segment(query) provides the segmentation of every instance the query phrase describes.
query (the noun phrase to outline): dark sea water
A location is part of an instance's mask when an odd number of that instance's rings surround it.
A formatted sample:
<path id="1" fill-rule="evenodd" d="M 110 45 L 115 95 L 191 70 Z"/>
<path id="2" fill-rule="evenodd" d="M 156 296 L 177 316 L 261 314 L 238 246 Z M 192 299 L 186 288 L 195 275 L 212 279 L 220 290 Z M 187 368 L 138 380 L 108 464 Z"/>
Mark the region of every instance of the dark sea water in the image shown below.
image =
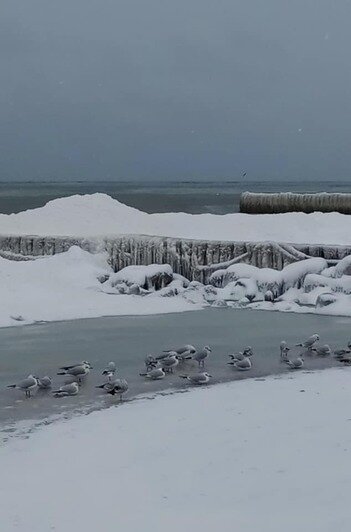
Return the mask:
<path id="1" fill-rule="evenodd" d="M 10 183 L 0 182 L 0 212 L 8 214 L 42 206 L 49 201 L 58 197 L 69 196 L 75 194 L 91 194 L 97 192 L 105 193 L 128 205 L 150 213 L 155 212 L 176 212 L 225 214 L 239 211 L 239 201 L 241 193 L 248 190 L 252 192 L 278 192 L 282 191 L 301 192 L 351 192 L 351 182 L 280 182 L 272 181 L 254 182 L 243 179 L 239 182 L 220 181 L 212 182 L 186 182 L 168 183 L 156 182 L 140 183 L 114 182 L 30 183 Z"/>

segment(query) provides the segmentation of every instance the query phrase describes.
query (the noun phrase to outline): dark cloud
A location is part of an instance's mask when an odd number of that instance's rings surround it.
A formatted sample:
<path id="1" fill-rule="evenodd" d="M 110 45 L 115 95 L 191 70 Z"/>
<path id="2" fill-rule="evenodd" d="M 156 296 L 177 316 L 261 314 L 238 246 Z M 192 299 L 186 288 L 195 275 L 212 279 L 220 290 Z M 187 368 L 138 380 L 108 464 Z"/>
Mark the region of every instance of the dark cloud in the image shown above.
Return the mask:
<path id="1" fill-rule="evenodd" d="M 1 179 L 130 179 L 239 178 L 244 168 L 250 178 L 315 179 L 348 179 L 351 163 L 349 112 L 350 104 L 351 70 L 349 65 L 351 1 L 303 0 L 290 1 L 280 0 L 172 0 L 62 0 L 58 2 L 43 0 L 3 0 L 0 15 L 0 143 Z"/>

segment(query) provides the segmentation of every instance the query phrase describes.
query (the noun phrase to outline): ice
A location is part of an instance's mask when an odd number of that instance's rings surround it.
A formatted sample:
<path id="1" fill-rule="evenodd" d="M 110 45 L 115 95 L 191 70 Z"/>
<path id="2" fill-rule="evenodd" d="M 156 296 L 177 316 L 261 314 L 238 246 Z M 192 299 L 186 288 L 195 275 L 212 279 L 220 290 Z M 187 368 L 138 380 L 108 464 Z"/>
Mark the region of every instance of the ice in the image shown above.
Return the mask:
<path id="1" fill-rule="evenodd" d="M 171 266 L 167 264 L 151 264 L 146 266 L 128 266 L 113 274 L 109 278 L 108 283 L 111 287 L 115 287 L 120 284 L 123 284 L 129 287 L 136 285 L 146 290 L 156 289 L 156 290 L 167 286 L 173 279 L 173 272 Z"/>
<path id="2" fill-rule="evenodd" d="M 333 292 L 338 292 L 346 294 L 351 294 L 351 276 L 345 275 L 341 277 L 335 278 L 323 275 L 311 274 L 306 276 L 304 283 L 304 289 L 307 293 L 311 291 L 318 287 L 329 288 Z"/>
<path id="3" fill-rule="evenodd" d="M 210 277 L 210 281 L 214 286 L 225 287 L 228 283 L 244 279 L 253 279 L 257 284 L 257 289 L 263 293 L 270 291 L 275 298 L 290 288 L 295 286 L 300 287 L 306 275 L 312 272 L 318 273 L 322 271 L 327 267 L 327 263 L 325 259 L 317 258 L 303 260 L 287 266 L 280 271 L 275 270 L 268 268 L 258 268 L 254 266 L 246 264 L 236 264 L 225 269 L 214 272 Z"/>
<path id="4" fill-rule="evenodd" d="M 269 213 L 277 213 L 300 212 L 310 213 L 318 211 L 323 212 L 340 212 L 348 215 L 351 214 L 351 194 L 347 193 L 328 193 L 324 192 L 308 194 L 308 193 L 301 194 L 288 192 L 272 193 L 254 193 L 246 192 L 241 195 L 240 204 L 240 211 L 244 213 L 256 214 Z M 301 127 L 297 131 L 302 132 Z"/>

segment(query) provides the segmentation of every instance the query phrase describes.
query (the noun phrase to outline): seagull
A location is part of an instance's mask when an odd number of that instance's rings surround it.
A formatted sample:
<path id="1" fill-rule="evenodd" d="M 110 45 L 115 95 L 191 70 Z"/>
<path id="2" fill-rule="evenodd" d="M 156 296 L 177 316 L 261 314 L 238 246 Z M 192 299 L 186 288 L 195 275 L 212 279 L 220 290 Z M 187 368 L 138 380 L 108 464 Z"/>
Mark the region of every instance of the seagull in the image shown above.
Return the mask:
<path id="1" fill-rule="evenodd" d="M 73 396 L 77 395 L 79 390 L 79 387 L 77 382 L 71 382 L 73 383 L 63 385 L 57 390 L 53 391 L 53 395 L 56 397 L 60 397 Z"/>
<path id="2" fill-rule="evenodd" d="M 62 371 L 57 373 L 57 375 L 69 375 L 74 377 L 77 378 L 78 382 L 81 382 L 83 377 L 84 377 L 89 374 L 91 367 L 92 366 L 88 363 L 84 363 L 82 364 L 69 367 L 61 368 L 59 368 L 64 370 Z"/>
<path id="3" fill-rule="evenodd" d="M 331 355 L 331 349 L 329 345 L 326 344 L 322 346 L 317 346 L 316 348 L 312 348 L 311 351 L 313 351 L 317 356 L 321 356 L 322 357 Z"/>
<path id="4" fill-rule="evenodd" d="M 231 360 L 235 361 L 242 360 L 246 358 L 243 353 L 244 352 L 240 352 L 237 354 L 232 354 L 228 355 L 231 359 Z"/>
<path id="5" fill-rule="evenodd" d="M 202 372 L 197 374 L 191 375 L 180 375 L 180 378 L 186 379 L 193 384 L 200 385 L 207 384 L 212 376 L 206 372 Z"/>
<path id="6" fill-rule="evenodd" d="M 52 380 L 49 376 L 45 376 L 42 378 L 38 378 L 38 383 L 39 389 L 50 389 L 52 386 Z"/>
<path id="7" fill-rule="evenodd" d="M 351 353 L 351 342 L 349 341 L 346 348 L 344 348 L 338 349 L 334 351 L 334 356 L 337 358 L 342 358 L 343 356 Z"/>
<path id="8" fill-rule="evenodd" d="M 175 353 L 178 355 L 178 359 L 182 360 L 186 360 L 191 358 L 192 355 L 196 353 L 196 349 L 193 345 L 189 344 L 180 347 L 176 349 L 168 350 L 163 351 L 166 353 Z"/>
<path id="9" fill-rule="evenodd" d="M 102 375 L 106 377 L 108 381 L 111 381 L 115 375 L 116 371 L 116 364 L 113 362 L 109 362 L 105 369 L 103 370 Z"/>
<path id="10" fill-rule="evenodd" d="M 291 360 L 289 360 L 289 359 L 285 361 L 286 363 L 290 368 L 291 369 L 300 369 L 302 368 L 304 364 L 304 360 L 303 355 L 301 355 L 295 359 Z"/>
<path id="11" fill-rule="evenodd" d="M 338 360 L 346 365 L 351 365 L 351 353 L 350 354 L 346 354 L 342 357 Z"/>
<path id="12" fill-rule="evenodd" d="M 287 362 L 288 360 L 288 353 L 290 349 L 288 346 L 284 346 L 286 347 L 281 347 L 280 351 L 280 358 L 281 362 Z"/>
<path id="13" fill-rule="evenodd" d="M 237 361 L 252 357 L 254 353 L 253 352 L 252 348 L 249 346 L 245 348 L 244 349 L 243 351 L 238 353 L 239 354 L 230 354 L 229 356 L 232 360 Z"/>
<path id="14" fill-rule="evenodd" d="M 175 356 L 176 357 L 178 357 L 178 353 L 175 351 L 171 350 L 169 351 L 165 351 L 165 352 L 161 354 L 156 357 L 156 361 L 164 360 L 164 359 Z"/>
<path id="15" fill-rule="evenodd" d="M 288 346 L 286 341 L 284 339 L 280 344 L 280 357 L 283 361 L 286 357 L 287 353 L 290 349 Z"/>
<path id="16" fill-rule="evenodd" d="M 159 380 L 164 378 L 166 374 L 163 368 L 159 367 L 160 368 L 155 368 L 149 369 L 151 370 L 146 373 L 140 373 L 140 375 L 152 380 Z"/>
<path id="17" fill-rule="evenodd" d="M 32 375 L 29 375 L 29 376 L 18 383 L 16 384 L 9 385 L 6 387 L 10 388 L 19 389 L 25 392 L 26 397 L 31 397 L 31 392 L 37 389 L 38 385 L 38 379 Z"/>
<path id="18" fill-rule="evenodd" d="M 157 362 L 156 358 L 152 355 L 150 354 L 145 357 L 145 364 L 147 371 L 148 371 L 153 368 L 156 367 L 157 363 Z"/>
<path id="19" fill-rule="evenodd" d="M 202 350 L 196 352 L 192 357 L 192 359 L 197 361 L 199 365 L 199 367 L 204 367 L 206 357 L 207 358 L 208 357 L 212 350 L 211 349 L 209 346 L 205 346 Z"/>
<path id="20" fill-rule="evenodd" d="M 93 369 L 91 365 L 88 361 L 83 361 L 76 364 L 69 365 L 67 366 L 59 367 L 60 370 L 65 370 L 67 371 L 79 366 L 85 365 L 90 367 L 90 369 Z"/>
<path id="21" fill-rule="evenodd" d="M 246 358 L 248 357 L 245 358 L 241 360 L 234 359 L 233 361 L 228 363 L 228 365 L 232 365 L 238 369 L 240 371 L 246 371 L 251 369 L 252 368 L 252 364 L 250 358 Z"/>
<path id="22" fill-rule="evenodd" d="M 112 383 L 113 385 L 110 390 L 106 390 L 108 394 L 113 395 L 119 395 L 121 401 L 123 398 L 123 394 L 127 392 L 129 388 L 127 381 L 124 379 L 117 379 Z"/>
<path id="23" fill-rule="evenodd" d="M 107 392 L 112 391 L 110 390 L 114 389 L 115 383 L 115 381 L 109 381 L 100 385 L 94 386 L 97 388 L 105 390 Z"/>
<path id="24" fill-rule="evenodd" d="M 162 359 L 162 366 L 163 370 L 169 372 L 173 373 L 173 369 L 179 364 L 179 361 L 176 355 L 172 355 Z"/>
<path id="25" fill-rule="evenodd" d="M 316 342 L 318 342 L 320 338 L 318 334 L 313 334 L 313 335 L 308 338 L 308 339 L 301 343 L 296 344 L 296 346 L 299 346 L 304 347 L 308 349 L 310 349 L 314 346 Z"/>

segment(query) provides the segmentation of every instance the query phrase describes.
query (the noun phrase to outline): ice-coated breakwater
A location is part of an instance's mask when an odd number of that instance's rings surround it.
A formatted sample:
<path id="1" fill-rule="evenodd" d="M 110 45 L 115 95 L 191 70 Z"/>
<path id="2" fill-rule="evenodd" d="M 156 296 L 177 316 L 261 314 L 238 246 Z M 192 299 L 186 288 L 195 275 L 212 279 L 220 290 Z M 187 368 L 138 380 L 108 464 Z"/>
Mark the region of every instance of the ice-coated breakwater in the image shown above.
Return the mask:
<path id="1" fill-rule="evenodd" d="M 302 212 L 306 213 L 319 212 L 338 212 L 344 214 L 351 214 L 351 194 L 347 193 L 313 193 L 309 194 L 305 193 L 301 194 L 288 192 L 272 193 L 256 193 L 246 192 L 241 194 L 240 201 L 240 212 L 250 214 L 269 214 L 293 212 Z"/>
<path id="2" fill-rule="evenodd" d="M 237 242 L 193 240 L 137 235 L 121 235 L 111 238 L 81 238 L 59 237 L 21 236 L 0 236 L 0 256 L 14 260 L 30 260 L 37 257 L 52 255 L 67 251 L 71 246 L 76 245 L 87 251 L 94 253 L 104 251 L 108 252 L 109 262 L 115 272 L 130 265 L 170 264 L 174 272 L 182 275 L 188 279 L 207 283 L 210 276 L 213 272 L 239 262 L 247 263 L 260 268 L 271 268 L 280 270 L 289 264 L 313 257 L 323 257 L 332 265 L 351 253 L 351 246 L 310 245 L 269 242 Z"/>

